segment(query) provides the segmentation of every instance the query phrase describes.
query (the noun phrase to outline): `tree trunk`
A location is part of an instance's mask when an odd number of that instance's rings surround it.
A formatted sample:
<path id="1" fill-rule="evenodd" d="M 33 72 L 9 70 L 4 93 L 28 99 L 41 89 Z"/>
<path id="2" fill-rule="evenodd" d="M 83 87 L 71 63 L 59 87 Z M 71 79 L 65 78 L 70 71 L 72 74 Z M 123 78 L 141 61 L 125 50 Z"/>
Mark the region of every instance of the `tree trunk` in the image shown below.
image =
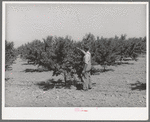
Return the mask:
<path id="1" fill-rule="evenodd" d="M 106 70 L 106 68 L 105 70 L 106 66 L 104 66 L 104 73 Z"/>
<path id="2" fill-rule="evenodd" d="M 64 72 L 64 77 L 65 85 L 66 87 L 67 77 L 66 72 Z"/>
<path id="3" fill-rule="evenodd" d="M 120 60 L 120 64 L 122 64 L 123 56 L 121 54 Z"/>

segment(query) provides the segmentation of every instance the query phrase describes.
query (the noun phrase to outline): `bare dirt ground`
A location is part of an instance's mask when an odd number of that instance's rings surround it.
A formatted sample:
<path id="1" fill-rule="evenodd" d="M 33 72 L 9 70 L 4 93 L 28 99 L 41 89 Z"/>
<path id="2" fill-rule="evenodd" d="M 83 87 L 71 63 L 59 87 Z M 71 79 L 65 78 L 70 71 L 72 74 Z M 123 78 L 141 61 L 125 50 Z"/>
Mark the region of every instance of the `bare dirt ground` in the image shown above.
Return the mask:
<path id="1" fill-rule="evenodd" d="M 55 77 L 52 76 L 52 72 L 48 71 L 42 71 L 36 66 L 29 64 L 18 57 L 12 66 L 12 70 L 10 70 L 5 72 L 5 106 L 8 107 L 146 107 L 146 57 L 139 57 L 139 61 L 129 61 L 128 64 L 124 64 L 116 66 L 111 66 L 107 67 L 108 71 L 102 72 L 98 75 L 92 75 L 91 77 L 93 85 L 92 89 L 88 91 L 77 90 L 73 86 L 69 88 L 59 85 L 58 81 L 62 81 L 58 79 L 64 79 L 61 76 Z M 95 67 L 102 69 L 99 65 Z M 55 85 L 49 83 L 51 82 L 55 83 Z"/>

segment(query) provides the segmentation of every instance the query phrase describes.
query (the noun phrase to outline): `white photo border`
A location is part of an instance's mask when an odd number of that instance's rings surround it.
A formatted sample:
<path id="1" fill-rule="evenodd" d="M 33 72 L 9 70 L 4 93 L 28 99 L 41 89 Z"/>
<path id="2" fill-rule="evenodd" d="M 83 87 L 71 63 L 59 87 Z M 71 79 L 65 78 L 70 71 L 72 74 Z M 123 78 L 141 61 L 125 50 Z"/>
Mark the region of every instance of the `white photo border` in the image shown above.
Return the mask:
<path id="1" fill-rule="evenodd" d="M 32 2 L 25 1 L 15 2 L 10 1 L 4 2 L 3 0 L 2 5 L 2 119 L 5 120 L 148 120 L 149 118 L 149 113 L 148 109 L 149 105 L 149 58 L 149 3 L 147 2 L 71 2 L 59 2 L 61 1 L 53 2 L 44 2 L 30 1 Z M 147 54 L 146 59 L 147 57 L 146 68 L 147 66 L 146 73 L 147 82 L 146 85 L 146 97 L 147 101 L 146 103 L 146 107 L 138 107 L 140 108 L 132 107 L 124 107 L 116 108 L 110 107 L 112 108 L 106 107 L 108 108 L 101 107 L 103 108 L 85 107 L 81 107 L 83 108 L 77 107 L 45 107 L 5 107 L 5 12 L 6 14 L 5 8 L 6 4 L 10 4 L 10 3 L 14 4 L 18 3 L 19 4 L 45 4 L 49 3 L 54 4 L 101 4 L 145 4 L 146 6 L 146 30 Z M 88 110 L 88 112 L 79 112 L 81 111 L 76 112 L 75 110 L 76 108 L 80 108 L 82 110 Z"/>

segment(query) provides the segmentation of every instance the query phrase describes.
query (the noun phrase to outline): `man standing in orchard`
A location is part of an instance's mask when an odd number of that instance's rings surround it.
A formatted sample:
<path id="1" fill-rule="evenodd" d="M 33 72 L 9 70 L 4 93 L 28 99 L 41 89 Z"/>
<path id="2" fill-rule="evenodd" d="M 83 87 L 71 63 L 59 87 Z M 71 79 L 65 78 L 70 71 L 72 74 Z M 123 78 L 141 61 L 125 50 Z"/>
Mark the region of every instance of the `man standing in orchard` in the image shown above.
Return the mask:
<path id="1" fill-rule="evenodd" d="M 91 80 L 90 76 L 91 64 L 91 53 L 89 51 L 89 47 L 86 46 L 84 49 L 84 50 L 77 48 L 78 49 L 84 53 L 84 57 L 83 60 L 84 64 L 82 73 L 81 78 L 81 79 L 83 82 L 83 90 L 87 91 L 87 90 L 92 88 Z"/>

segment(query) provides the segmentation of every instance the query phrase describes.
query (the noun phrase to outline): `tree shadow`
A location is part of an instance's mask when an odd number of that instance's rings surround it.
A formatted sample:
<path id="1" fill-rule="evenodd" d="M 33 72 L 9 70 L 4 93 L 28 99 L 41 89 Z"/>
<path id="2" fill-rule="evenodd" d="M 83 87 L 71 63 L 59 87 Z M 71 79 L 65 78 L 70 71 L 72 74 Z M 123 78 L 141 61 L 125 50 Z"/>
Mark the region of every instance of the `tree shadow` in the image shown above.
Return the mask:
<path id="1" fill-rule="evenodd" d="M 105 69 L 100 69 L 99 72 L 101 73 L 111 71 L 115 71 L 112 69 L 107 69 L 103 70 Z"/>
<path id="2" fill-rule="evenodd" d="M 12 67 L 10 66 L 6 66 L 5 70 L 7 71 L 11 71 L 12 69 Z"/>
<path id="3" fill-rule="evenodd" d="M 83 90 L 83 82 L 78 82 L 76 85 L 77 90 Z M 92 83 L 92 88 L 95 87 L 96 87 L 96 83 Z"/>
<path id="4" fill-rule="evenodd" d="M 30 63 L 32 62 L 28 63 L 24 63 L 21 65 L 35 65 L 35 63 L 34 62 Z"/>
<path id="5" fill-rule="evenodd" d="M 76 85 L 77 90 L 82 90 L 83 88 L 83 83 L 82 82 L 78 82 Z"/>
<path id="6" fill-rule="evenodd" d="M 125 64 L 130 65 L 134 65 L 134 63 L 124 62 L 116 62 L 112 65 L 124 65 Z"/>
<path id="7" fill-rule="evenodd" d="M 96 83 L 92 83 L 92 87 L 95 87 L 96 85 Z"/>
<path id="8" fill-rule="evenodd" d="M 131 90 L 137 90 L 141 91 L 142 90 L 146 90 L 146 83 L 142 83 L 138 81 L 135 83 L 131 84 L 130 83 L 131 87 L 130 86 Z"/>
<path id="9" fill-rule="evenodd" d="M 100 75 L 100 73 L 104 73 L 110 71 L 115 71 L 112 69 L 104 69 L 106 70 L 102 69 L 97 69 L 95 68 L 91 70 L 91 75 Z"/>
<path id="10" fill-rule="evenodd" d="M 56 89 L 63 89 L 61 88 L 67 89 L 71 89 L 73 85 L 74 89 L 76 86 L 76 90 L 82 90 L 83 88 L 83 83 L 78 81 L 70 81 L 69 79 L 65 85 L 65 81 L 64 83 L 63 80 L 59 79 L 58 80 L 50 79 L 46 81 L 37 82 L 39 83 L 35 84 L 36 85 L 41 89 L 44 91 L 48 91 L 47 90 L 55 88 Z M 92 87 L 96 86 L 96 83 L 92 83 Z"/>
<path id="11" fill-rule="evenodd" d="M 5 78 L 5 81 L 7 81 L 11 78 Z"/>
<path id="12" fill-rule="evenodd" d="M 46 69 L 42 69 L 38 68 L 40 69 L 26 69 L 23 71 L 21 71 L 27 73 L 30 72 L 46 72 L 50 71 Z"/>
<path id="13" fill-rule="evenodd" d="M 45 91 L 49 90 L 50 89 L 56 88 L 57 89 L 65 88 L 66 89 L 71 89 L 72 84 L 70 83 L 68 83 L 64 84 L 66 83 L 62 81 L 64 80 L 58 79 L 59 80 L 50 79 L 47 81 L 42 81 L 34 85 L 40 86 L 39 87 L 39 88 L 44 90 Z"/>

